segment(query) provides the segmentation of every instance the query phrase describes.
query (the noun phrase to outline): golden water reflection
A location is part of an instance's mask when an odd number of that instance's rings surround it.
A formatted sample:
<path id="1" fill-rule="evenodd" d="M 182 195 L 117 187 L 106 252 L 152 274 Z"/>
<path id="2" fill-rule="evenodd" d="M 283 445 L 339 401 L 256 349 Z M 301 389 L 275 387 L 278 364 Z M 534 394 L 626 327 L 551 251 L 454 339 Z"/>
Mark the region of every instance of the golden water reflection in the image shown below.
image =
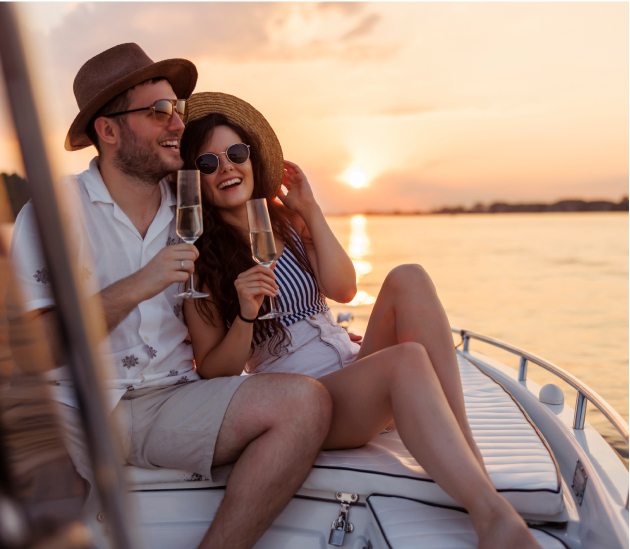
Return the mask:
<path id="1" fill-rule="evenodd" d="M 350 241 L 347 249 L 355 268 L 357 284 L 361 278 L 372 271 L 372 264 L 362 259 L 370 253 L 370 241 L 366 230 L 367 220 L 365 216 L 361 215 L 353 215 L 350 220 Z M 366 305 L 370 305 L 377 301 L 375 297 L 360 289 L 354 298 L 348 305 L 353 306 Z"/>

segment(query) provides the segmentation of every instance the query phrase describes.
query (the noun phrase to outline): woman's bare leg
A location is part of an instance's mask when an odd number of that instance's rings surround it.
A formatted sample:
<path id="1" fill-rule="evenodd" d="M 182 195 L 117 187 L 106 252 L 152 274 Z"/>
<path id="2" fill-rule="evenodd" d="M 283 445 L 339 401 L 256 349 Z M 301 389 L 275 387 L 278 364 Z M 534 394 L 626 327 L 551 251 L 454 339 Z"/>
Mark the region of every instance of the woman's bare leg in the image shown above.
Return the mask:
<path id="1" fill-rule="evenodd" d="M 447 493 L 468 510 L 479 539 L 479 547 L 485 549 L 503 549 L 540 548 L 529 532 L 524 522 L 504 498 L 500 496 L 476 459 L 459 426 L 424 347 L 416 343 L 406 343 L 379 351 L 319 380 L 329 391 L 333 404 L 333 416 L 330 431 L 324 443 L 323 449 L 337 449 L 358 447 L 370 441 L 394 418 L 403 443 L 427 472 Z"/>
<path id="2" fill-rule="evenodd" d="M 390 272 L 384 282 L 372 312 L 358 359 L 362 358 L 380 350 L 399 343 L 416 342 L 423 345 L 429 356 L 448 402 L 471 449 L 484 469 L 483 459 L 474 439 L 466 415 L 461 380 L 448 319 L 430 277 L 420 265 L 401 265 Z"/>

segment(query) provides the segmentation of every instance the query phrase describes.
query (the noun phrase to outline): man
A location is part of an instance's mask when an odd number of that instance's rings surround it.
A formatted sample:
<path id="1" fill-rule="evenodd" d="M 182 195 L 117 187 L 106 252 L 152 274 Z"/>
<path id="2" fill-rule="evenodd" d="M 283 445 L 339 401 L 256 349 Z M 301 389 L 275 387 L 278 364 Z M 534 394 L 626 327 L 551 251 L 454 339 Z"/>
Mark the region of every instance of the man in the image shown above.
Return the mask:
<path id="1" fill-rule="evenodd" d="M 67 178 L 61 183 L 81 206 L 84 219 L 70 220 L 78 240 L 78 258 L 80 273 L 100 291 L 109 334 L 109 362 L 114 370 L 108 391 L 112 408 L 122 424 L 126 460 L 135 466 L 179 468 L 211 477 L 211 467 L 236 461 L 227 484 L 225 497 L 200 547 L 251 548 L 305 479 L 327 433 L 331 414 L 330 397 L 321 384 L 305 376 L 277 375 L 243 376 L 201 380 L 194 369 L 192 348 L 186 344 L 187 331 L 182 314 L 182 300 L 174 297 L 193 272 L 198 252 L 194 246 L 179 242 L 175 230 L 176 201 L 164 177 L 182 167 L 178 142 L 183 132 L 184 101 L 192 92 L 198 75 L 193 63 L 179 58 L 154 63 L 136 44 L 122 44 L 104 52 L 86 62 L 75 77 L 74 90 L 80 110 L 67 135 L 66 149 L 76 151 L 93 144 L 99 153 L 84 173 Z M 28 204 L 17 217 L 11 250 L 27 311 L 41 311 L 46 322 L 50 323 L 52 302 L 47 270 L 39 253 L 32 208 Z M 49 373 L 51 387 L 69 424 L 74 420 L 71 379 L 62 366 Z M 74 455 L 79 472 L 87 476 L 85 460 Z"/>

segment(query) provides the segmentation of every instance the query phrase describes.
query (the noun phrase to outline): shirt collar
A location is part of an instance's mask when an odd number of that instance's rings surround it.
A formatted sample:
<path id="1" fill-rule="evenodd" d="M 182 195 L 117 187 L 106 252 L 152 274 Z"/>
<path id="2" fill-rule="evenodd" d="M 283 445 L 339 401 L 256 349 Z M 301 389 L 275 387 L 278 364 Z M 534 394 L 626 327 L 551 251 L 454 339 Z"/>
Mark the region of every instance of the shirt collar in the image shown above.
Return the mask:
<path id="1" fill-rule="evenodd" d="M 102 178 L 98 165 L 98 156 L 93 158 L 90 162 L 88 170 L 84 171 L 81 175 L 90 198 L 91 202 L 101 202 L 114 204 L 114 202 Z M 177 205 L 176 197 L 172 191 L 168 178 L 164 178 L 159 182 L 163 203 L 168 207 L 172 207 Z"/>
<path id="2" fill-rule="evenodd" d="M 160 185 L 163 203 L 168 207 L 175 207 L 177 204 L 177 200 L 176 196 L 172 191 L 169 179 L 164 178 L 160 181 Z"/>
<path id="3" fill-rule="evenodd" d="M 98 167 L 98 157 L 94 157 L 91 161 L 88 169 L 80 175 L 83 180 L 91 202 L 95 202 L 114 203 L 114 202 L 103 180 Z"/>

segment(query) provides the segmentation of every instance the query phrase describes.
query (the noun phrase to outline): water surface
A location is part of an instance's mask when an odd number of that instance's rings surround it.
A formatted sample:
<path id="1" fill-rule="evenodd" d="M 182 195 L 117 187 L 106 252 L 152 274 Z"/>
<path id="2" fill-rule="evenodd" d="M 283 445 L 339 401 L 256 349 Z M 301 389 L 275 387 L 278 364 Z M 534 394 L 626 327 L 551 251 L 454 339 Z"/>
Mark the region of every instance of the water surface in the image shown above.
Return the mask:
<path id="1" fill-rule="evenodd" d="M 430 273 L 447 312 L 451 324 L 506 341 L 540 356 L 569 371 L 601 395 L 628 421 L 628 213 L 498 214 L 423 216 L 348 216 L 327 218 L 334 232 L 351 256 L 357 269 L 359 294 L 351 306 L 330 303 L 334 313 L 352 311 L 355 318 L 351 328 L 364 331 L 374 302 L 387 272 L 401 263 L 419 263 Z M 587 421 L 614 443 L 617 433 L 593 406 L 588 406 Z M 516 368 L 519 359 L 473 341 L 472 348 L 493 356 Z M 530 364 L 528 377 L 542 384 L 556 382 L 557 378 Z M 558 381 L 563 388 L 567 405 L 574 407 L 575 392 Z"/>

